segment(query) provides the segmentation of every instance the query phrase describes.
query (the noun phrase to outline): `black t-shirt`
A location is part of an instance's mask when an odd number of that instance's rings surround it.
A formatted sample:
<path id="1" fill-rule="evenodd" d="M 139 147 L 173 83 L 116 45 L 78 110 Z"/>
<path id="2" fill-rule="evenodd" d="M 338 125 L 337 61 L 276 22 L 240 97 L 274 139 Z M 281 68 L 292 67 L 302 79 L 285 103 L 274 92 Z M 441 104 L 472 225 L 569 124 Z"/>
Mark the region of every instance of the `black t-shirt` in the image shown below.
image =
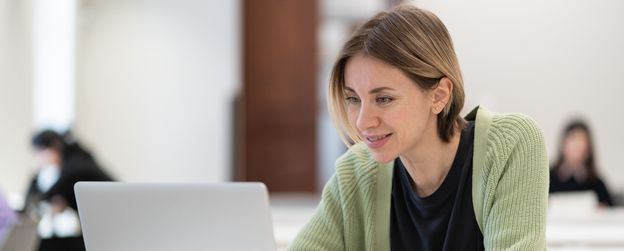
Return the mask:
<path id="1" fill-rule="evenodd" d="M 590 190 L 595 192 L 599 202 L 604 203 L 610 206 L 614 205 L 610 194 L 605 184 L 601 179 L 597 177 L 592 180 L 588 180 L 581 182 L 577 181 L 574 177 L 570 177 L 569 179 L 565 180 L 560 180 L 558 174 L 553 170 L 551 170 L 550 177 L 550 187 L 549 192 L 552 193 L 560 192 L 581 191 L 590 191 Z"/>
<path id="2" fill-rule="evenodd" d="M 393 174 L 391 213 L 391 250 L 484 250 L 483 237 L 475 217 L 472 201 L 472 162 L 474 135 L 474 122 L 471 121 L 461 133 L 459 146 L 454 160 L 449 172 L 439 188 L 432 194 L 426 197 L 419 197 L 412 189 L 412 179 L 399 158 L 396 159 Z"/>

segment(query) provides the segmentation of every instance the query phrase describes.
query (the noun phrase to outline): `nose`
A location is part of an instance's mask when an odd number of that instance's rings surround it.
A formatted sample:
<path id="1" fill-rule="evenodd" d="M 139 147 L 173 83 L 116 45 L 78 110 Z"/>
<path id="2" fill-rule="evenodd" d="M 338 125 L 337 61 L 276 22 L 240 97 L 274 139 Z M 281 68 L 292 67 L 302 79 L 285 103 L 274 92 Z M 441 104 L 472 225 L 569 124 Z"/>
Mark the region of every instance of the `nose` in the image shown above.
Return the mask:
<path id="1" fill-rule="evenodd" d="M 356 126 L 360 132 L 365 131 L 369 129 L 377 127 L 380 123 L 380 120 L 373 107 L 370 107 L 366 105 L 362 104 L 359 111 L 356 121 Z"/>

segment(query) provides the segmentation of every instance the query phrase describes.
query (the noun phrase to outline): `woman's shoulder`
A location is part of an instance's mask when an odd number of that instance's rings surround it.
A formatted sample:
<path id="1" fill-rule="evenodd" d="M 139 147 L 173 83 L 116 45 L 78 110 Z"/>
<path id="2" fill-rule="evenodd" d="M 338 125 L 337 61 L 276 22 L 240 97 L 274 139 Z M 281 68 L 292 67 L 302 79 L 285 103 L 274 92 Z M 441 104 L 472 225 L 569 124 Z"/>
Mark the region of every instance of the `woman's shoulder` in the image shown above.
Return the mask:
<path id="1" fill-rule="evenodd" d="M 543 132 L 535 120 L 529 116 L 519 113 L 493 113 L 491 124 L 487 133 L 488 141 L 494 141 L 495 144 L 489 144 L 492 145 L 499 145 L 499 147 L 516 147 L 518 143 L 533 144 L 543 144 Z"/>
<path id="2" fill-rule="evenodd" d="M 467 120 L 474 120 L 476 125 L 475 134 L 475 144 L 477 147 L 477 152 L 484 154 L 486 152 L 502 150 L 502 148 L 506 148 L 513 147 L 520 142 L 525 141 L 530 144 L 534 141 L 538 143 L 543 142 L 543 134 L 540 128 L 534 119 L 526 115 L 519 113 L 501 113 L 493 112 L 482 106 L 476 106 L 466 117 Z"/>
<path id="3" fill-rule="evenodd" d="M 533 158 L 539 158 L 541 163 L 539 169 L 544 168 L 547 173 L 548 167 L 545 148 L 545 143 L 542 130 L 534 119 L 526 115 L 518 113 L 491 113 L 486 130 L 478 131 L 474 137 L 481 137 L 481 141 L 483 141 L 481 153 L 484 157 L 485 165 L 488 169 L 494 167 L 496 163 L 500 164 L 507 163 L 512 156 L 520 157 L 519 161 L 528 161 Z M 498 167 L 502 169 L 504 165 Z M 477 127 L 479 122 L 477 119 Z"/>
<path id="4" fill-rule="evenodd" d="M 531 133 L 535 131 L 542 132 L 535 120 L 529 116 L 521 113 L 494 113 L 492 117 L 492 124 L 493 128 L 501 130 L 511 131 L 519 133 Z"/>

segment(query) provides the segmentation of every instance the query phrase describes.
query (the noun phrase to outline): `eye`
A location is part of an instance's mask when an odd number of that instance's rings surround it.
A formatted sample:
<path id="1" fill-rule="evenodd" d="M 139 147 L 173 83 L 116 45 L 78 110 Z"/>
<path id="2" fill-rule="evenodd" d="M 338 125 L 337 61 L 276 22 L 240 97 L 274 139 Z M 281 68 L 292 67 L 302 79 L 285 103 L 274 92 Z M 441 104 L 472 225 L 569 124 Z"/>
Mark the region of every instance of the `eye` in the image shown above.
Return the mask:
<path id="1" fill-rule="evenodd" d="M 348 104 L 352 105 L 359 104 L 360 102 L 359 98 L 358 98 L 354 96 L 347 96 L 345 99 L 347 103 Z"/>
<path id="2" fill-rule="evenodd" d="M 390 97 L 385 96 L 381 96 L 376 98 L 376 102 L 381 105 L 384 105 L 389 103 L 393 101 L 394 99 Z"/>

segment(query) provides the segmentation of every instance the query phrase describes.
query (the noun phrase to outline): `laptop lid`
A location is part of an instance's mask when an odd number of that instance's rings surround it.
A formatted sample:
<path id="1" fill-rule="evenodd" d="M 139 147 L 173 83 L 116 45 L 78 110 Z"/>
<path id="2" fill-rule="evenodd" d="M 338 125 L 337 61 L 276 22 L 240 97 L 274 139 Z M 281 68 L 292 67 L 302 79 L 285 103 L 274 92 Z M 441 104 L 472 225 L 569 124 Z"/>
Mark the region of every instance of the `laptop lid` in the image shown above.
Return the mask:
<path id="1" fill-rule="evenodd" d="M 90 251 L 125 251 L 148 250 L 152 251 L 189 250 L 276 250 L 269 207 L 268 194 L 265 186 L 261 183 L 176 184 L 172 183 L 131 183 L 109 182 L 78 182 L 75 186 L 76 197 L 86 248 Z"/>
<path id="2" fill-rule="evenodd" d="M 598 207 L 598 200 L 594 191 L 571 191 L 567 192 L 549 193 L 548 216 L 548 220 L 578 220 L 593 214 L 595 213 Z"/>

